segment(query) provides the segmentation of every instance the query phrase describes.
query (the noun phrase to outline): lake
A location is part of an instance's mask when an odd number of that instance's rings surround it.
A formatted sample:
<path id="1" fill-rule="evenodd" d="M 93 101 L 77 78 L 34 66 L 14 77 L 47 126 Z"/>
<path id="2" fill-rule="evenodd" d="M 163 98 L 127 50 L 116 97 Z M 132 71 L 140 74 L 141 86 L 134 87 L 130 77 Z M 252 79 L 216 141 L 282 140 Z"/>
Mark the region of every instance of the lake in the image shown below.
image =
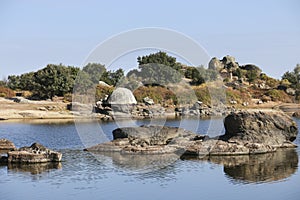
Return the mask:
<path id="1" fill-rule="evenodd" d="M 62 200 L 73 199 L 163 199 L 257 199 L 300 199 L 300 185 L 299 162 L 300 149 L 280 151 L 275 153 L 250 156 L 220 157 L 213 157 L 209 159 L 182 159 L 165 155 L 159 156 L 127 156 L 116 154 L 102 155 L 82 151 L 83 148 L 112 139 L 111 131 L 120 126 L 124 126 L 148 124 L 158 124 L 172 126 L 179 126 L 186 129 L 211 136 L 224 132 L 221 119 L 194 119 L 147 120 L 110 122 L 99 122 L 95 121 L 89 122 L 35 121 L 0 122 L 0 138 L 6 138 L 14 142 L 17 147 L 28 146 L 35 142 L 39 142 L 47 147 L 63 153 L 63 163 L 54 163 L 23 165 L 0 165 L 0 200 L 6 200 L 29 199 L 33 200 L 48 199 Z M 299 136 L 294 143 L 300 145 Z M 300 120 L 295 120 L 300 127 Z"/>

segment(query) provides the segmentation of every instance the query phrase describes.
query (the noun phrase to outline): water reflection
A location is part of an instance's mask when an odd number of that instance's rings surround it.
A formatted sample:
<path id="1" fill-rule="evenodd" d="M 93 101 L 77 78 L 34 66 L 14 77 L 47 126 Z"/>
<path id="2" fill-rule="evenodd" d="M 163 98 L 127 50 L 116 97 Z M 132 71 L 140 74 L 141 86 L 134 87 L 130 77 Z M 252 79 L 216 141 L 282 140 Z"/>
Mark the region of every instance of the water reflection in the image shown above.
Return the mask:
<path id="1" fill-rule="evenodd" d="M 117 152 L 101 152 L 97 153 L 91 153 L 100 161 L 108 163 L 110 159 L 114 166 L 120 168 L 120 169 L 129 170 L 133 173 L 146 173 L 158 170 L 160 170 L 167 167 L 171 165 L 179 159 L 179 156 L 175 154 L 144 155 L 140 155 L 124 154 Z"/>
<path id="2" fill-rule="evenodd" d="M 224 165 L 224 172 L 231 182 L 235 184 L 246 183 L 260 183 L 277 181 L 285 179 L 289 177 L 294 174 L 297 170 L 298 162 L 298 157 L 297 152 L 293 149 L 281 149 L 276 152 L 272 153 L 256 155 L 245 156 L 241 156 L 211 157 L 210 160 L 211 162 Z"/>
<path id="3" fill-rule="evenodd" d="M 58 162 L 51 162 L 49 163 L 40 163 L 28 164 L 12 163 L 8 163 L 7 168 L 9 172 L 20 173 L 29 173 L 33 175 L 36 175 L 51 171 L 51 170 L 60 169 L 62 168 L 62 164 Z"/>

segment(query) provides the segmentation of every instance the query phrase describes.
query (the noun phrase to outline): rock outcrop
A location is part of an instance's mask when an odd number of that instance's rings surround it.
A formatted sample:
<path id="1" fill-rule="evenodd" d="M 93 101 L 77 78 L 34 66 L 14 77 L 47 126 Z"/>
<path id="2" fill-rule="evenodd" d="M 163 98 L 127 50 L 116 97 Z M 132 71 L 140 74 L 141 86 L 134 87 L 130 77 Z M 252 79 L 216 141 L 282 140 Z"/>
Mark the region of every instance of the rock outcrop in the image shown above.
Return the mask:
<path id="1" fill-rule="evenodd" d="M 15 150 L 7 152 L 8 157 L 2 157 L 2 162 L 15 163 L 36 163 L 55 162 L 60 162 L 62 158 L 62 154 L 58 152 L 53 151 L 49 149 L 48 149 L 42 145 L 37 143 L 33 143 L 30 147 L 23 147 L 17 150 Z"/>
<path id="2" fill-rule="evenodd" d="M 84 150 L 95 152 L 121 152 L 127 154 L 133 154 L 137 153 L 144 154 L 152 154 L 175 153 L 181 151 L 192 141 L 202 136 L 200 136 L 187 130 L 175 127 L 158 126 L 152 125 L 153 126 L 130 127 L 118 128 L 113 131 L 113 141 L 106 143 L 100 144 L 86 149 Z"/>
<path id="3" fill-rule="evenodd" d="M 226 129 L 225 135 L 221 137 L 226 140 L 235 141 L 241 141 L 251 143 L 259 143 L 275 147 L 279 147 L 286 144 L 293 142 L 295 140 L 298 133 L 298 129 L 296 124 L 291 117 L 282 112 L 274 111 L 271 110 L 262 112 L 260 111 L 242 111 L 228 115 L 224 121 L 225 131 Z"/>
<path id="4" fill-rule="evenodd" d="M 270 152 L 274 152 L 279 148 L 292 148 L 297 146 L 291 142 L 296 138 L 298 131 L 296 123 L 287 115 L 278 111 L 240 111 L 228 115 L 223 122 L 226 130 L 225 134 L 218 137 L 210 138 L 208 136 L 196 134 L 190 131 L 175 127 L 157 126 L 128 127 L 115 129 L 113 132 L 113 140 L 109 142 L 101 144 L 86 149 L 84 150 L 95 152 L 118 152 L 124 154 L 142 154 L 146 155 L 171 153 L 179 154 L 183 156 L 192 156 L 194 157 L 228 155 L 244 155 L 265 153 Z"/>
<path id="5" fill-rule="evenodd" d="M 119 114 L 118 112 L 130 114 L 131 110 L 132 110 L 132 106 L 137 104 L 137 102 L 132 92 L 129 89 L 120 87 L 113 91 L 113 93 L 109 96 L 108 101 L 109 105 L 110 103 L 112 110 L 115 112 L 111 114 L 114 116 L 115 116 Z"/>
<path id="6" fill-rule="evenodd" d="M 6 139 L 0 139 L 0 153 L 2 152 L 4 153 L 9 151 L 16 150 L 16 148 L 13 142 L 10 141 Z"/>

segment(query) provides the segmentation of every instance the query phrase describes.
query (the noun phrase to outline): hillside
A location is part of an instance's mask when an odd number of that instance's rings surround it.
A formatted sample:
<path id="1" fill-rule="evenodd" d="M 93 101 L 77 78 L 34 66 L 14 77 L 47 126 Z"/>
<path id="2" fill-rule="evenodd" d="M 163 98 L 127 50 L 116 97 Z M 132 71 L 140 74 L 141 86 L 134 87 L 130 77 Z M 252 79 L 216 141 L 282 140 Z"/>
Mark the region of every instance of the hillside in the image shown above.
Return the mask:
<path id="1" fill-rule="evenodd" d="M 211 59 L 207 69 L 203 66 L 196 67 L 184 65 L 176 61 L 175 57 L 168 56 L 164 51 L 136 58 L 140 67 L 130 71 L 125 75 L 123 70 L 108 71 L 103 64 L 90 63 L 81 70 L 77 67 L 49 64 L 43 69 L 18 76 L 14 75 L 9 76 L 7 81 L 0 81 L 0 96 L 8 99 L 2 102 L 1 111 L 12 107 L 11 102 L 9 106 L 5 106 L 10 97 L 21 96 L 31 100 L 45 100 L 62 103 L 58 111 L 67 112 L 67 103 L 72 101 L 72 93 L 78 103 L 94 102 L 95 111 L 105 115 L 111 111 L 110 105 L 106 101 L 116 88 L 123 87 L 130 89 L 139 104 L 131 111 L 138 116 L 148 116 L 152 113 L 151 109 L 161 113 L 191 113 L 195 115 L 213 115 L 228 112 L 233 109 L 248 108 L 277 108 L 284 105 L 291 105 L 299 103 L 300 85 L 300 65 L 296 66 L 293 72 L 284 72 L 281 80 L 275 79 L 263 73 L 261 68 L 253 64 L 239 64 L 234 57 L 228 55 L 219 60 L 215 57 Z M 33 110 L 43 111 L 42 107 L 31 106 Z"/>

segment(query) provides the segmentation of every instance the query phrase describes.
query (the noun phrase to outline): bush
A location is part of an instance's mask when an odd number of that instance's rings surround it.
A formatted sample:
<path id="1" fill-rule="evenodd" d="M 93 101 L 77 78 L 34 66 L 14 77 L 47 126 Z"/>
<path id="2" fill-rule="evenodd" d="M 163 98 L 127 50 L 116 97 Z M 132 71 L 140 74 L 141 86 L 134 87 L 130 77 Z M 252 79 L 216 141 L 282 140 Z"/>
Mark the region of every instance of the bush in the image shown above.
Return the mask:
<path id="1" fill-rule="evenodd" d="M 95 100 L 96 102 L 104 99 L 107 94 L 108 96 L 111 95 L 114 89 L 115 88 L 107 86 L 101 85 L 97 85 L 96 90 L 95 96 Z"/>
<path id="2" fill-rule="evenodd" d="M 207 86 L 201 86 L 203 87 L 198 87 L 194 88 L 195 94 L 197 96 L 198 100 L 203 102 L 204 104 L 209 105 L 211 104 L 211 97 Z"/>
<path id="3" fill-rule="evenodd" d="M 287 95 L 284 91 L 280 90 L 273 89 L 268 91 L 264 94 L 270 97 L 272 101 L 280 101 L 288 103 L 291 103 L 292 101 L 291 97 L 288 96 L 290 95 Z"/>
<path id="4" fill-rule="evenodd" d="M 143 98 L 148 97 L 152 99 L 153 99 L 154 103 L 164 104 L 171 105 L 177 105 L 178 102 L 175 94 L 170 90 L 165 87 L 159 86 L 142 86 L 138 88 L 133 92 L 133 93 L 135 97 L 138 102 L 143 102 Z"/>
<path id="5" fill-rule="evenodd" d="M 12 90 L 6 87 L 2 86 L 0 86 L 0 97 L 3 97 L 10 98 L 14 96 L 15 96 L 15 92 Z"/>
<path id="6" fill-rule="evenodd" d="M 226 96 L 228 104 L 231 100 L 234 100 L 241 104 L 241 103 L 246 102 L 250 102 L 251 98 L 251 97 L 247 91 L 247 90 L 244 89 L 234 90 L 230 88 L 229 87 L 226 91 Z"/>

